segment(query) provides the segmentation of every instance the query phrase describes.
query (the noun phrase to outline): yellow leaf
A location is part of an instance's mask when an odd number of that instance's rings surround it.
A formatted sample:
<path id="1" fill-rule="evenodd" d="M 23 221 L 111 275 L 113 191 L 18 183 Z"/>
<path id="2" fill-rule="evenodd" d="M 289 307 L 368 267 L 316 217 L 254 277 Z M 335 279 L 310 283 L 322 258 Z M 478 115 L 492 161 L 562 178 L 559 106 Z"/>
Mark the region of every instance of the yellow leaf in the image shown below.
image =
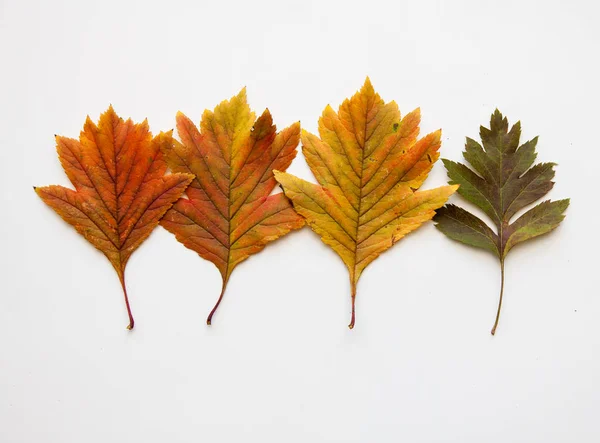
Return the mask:
<path id="1" fill-rule="evenodd" d="M 368 77 L 363 87 L 352 98 L 345 100 L 336 113 L 330 106 L 326 107 L 319 121 L 319 136 L 302 131 L 302 149 L 308 164 L 320 185 L 316 185 L 286 173 L 274 171 L 275 177 L 299 214 L 304 217 L 313 231 L 342 258 L 350 273 L 352 308 L 350 328 L 354 328 L 356 286 L 363 270 L 382 253 L 403 237 L 434 216 L 435 212 L 459 186 L 445 186 L 430 190 L 417 192 L 439 156 L 441 131 L 434 132 L 418 140 L 420 113 L 418 109 L 401 118 L 396 102 L 385 103 L 375 91 Z"/>

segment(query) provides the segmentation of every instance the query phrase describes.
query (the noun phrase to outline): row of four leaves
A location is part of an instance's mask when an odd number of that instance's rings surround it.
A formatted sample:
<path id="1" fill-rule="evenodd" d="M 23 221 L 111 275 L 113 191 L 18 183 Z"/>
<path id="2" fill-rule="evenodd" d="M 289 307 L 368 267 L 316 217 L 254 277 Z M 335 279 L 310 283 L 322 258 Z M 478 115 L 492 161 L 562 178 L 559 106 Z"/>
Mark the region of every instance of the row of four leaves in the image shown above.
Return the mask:
<path id="1" fill-rule="evenodd" d="M 350 328 L 354 327 L 356 286 L 363 270 L 378 256 L 411 231 L 436 216 L 437 228 L 453 239 L 492 251 L 500 258 L 503 288 L 505 255 L 516 244 L 554 229 L 562 219 L 569 200 L 542 203 L 509 224 L 516 212 L 546 194 L 552 186 L 553 163 L 534 165 L 536 138 L 519 147 L 520 127 L 517 122 L 509 132 L 507 120 L 497 111 L 492 115 L 491 128 L 481 128 L 482 145 L 468 138 L 464 155 L 476 172 L 463 165 L 444 160 L 452 183 L 432 190 L 418 191 L 439 156 L 441 130 L 419 139 L 420 110 L 401 116 L 396 102 L 384 103 L 367 79 L 361 90 L 341 105 L 337 113 L 328 105 L 319 120 L 319 137 L 301 130 L 298 122 L 278 133 L 268 109 L 258 119 L 247 104 L 245 90 L 203 114 L 199 130 L 182 112 L 177 115 L 178 142 L 169 131 L 152 137 L 147 122 L 136 124 L 118 117 L 111 106 L 96 124 L 88 118 L 78 140 L 56 136 L 59 159 L 76 191 L 60 186 L 36 187 L 37 194 L 53 209 L 108 258 L 120 278 L 132 330 L 134 323 L 125 286 L 125 268 L 130 256 L 159 223 L 175 235 L 180 242 L 217 266 L 223 281 L 220 297 L 207 319 L 208 325 L 221 301 L 232 271 L 240 262 L 263 249 L 266 244 L 307 223 L 342 259 L 350 273 L 352 312 Z M 497 234 L 480 219 L 453 205 L 442 207 L 455 190 L 480 208 L 497 224 Z M 312 184 L 284 172 L 294 159 L 301 138 L 304 156 L 319 185 Z M 285 192 L 270 195 L 278 181 Z M 494 333 L 500 312 L 501 295 Z"/>

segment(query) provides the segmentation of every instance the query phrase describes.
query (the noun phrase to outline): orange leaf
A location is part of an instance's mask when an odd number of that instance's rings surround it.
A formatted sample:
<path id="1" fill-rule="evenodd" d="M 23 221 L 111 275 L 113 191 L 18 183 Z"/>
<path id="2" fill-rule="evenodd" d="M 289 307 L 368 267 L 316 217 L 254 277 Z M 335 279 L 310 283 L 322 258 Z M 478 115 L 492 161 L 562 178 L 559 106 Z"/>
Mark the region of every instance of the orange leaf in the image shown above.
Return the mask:
<path id="1" fill-rule="evenodd" d="M 417 140 L 421 113 L 418 109 L 401 118 L 396 102 L 385 103 L 375 92 L 368 77 L 361 90 L 341 105 L 337 113 L 328 105 L 319 121 L 320 138 L 305 131 L 302 135 L 303 153 L 320 186 L 275 170 L 275 177 L 293 203 L 295 210 L 306 219 L 310 227 L 342 258 L 350 273 L 352 309 L 350 328 L 354 328 L 356 286 L 362 271 L 383 252 L 406 235 L 434 216 L 434 210 L 442 206 L 458 186 L 445 186 L 431 190 L 414 192 L 421 186 L 439 155 L 441 130 Z"/>
<path id="2" fill-rule="evenodd" d="M 167 168 L 161 149 L 172 145 L 172 132 L 162 133 L 153 138 L 146 121 L 135 125 L 130 119 L 126 121 L 118 117 L 111 106 L 101 117 L 97 126 L 88 117 L 78 140 L 56 135 L 57 150 L 61 164 L 76 191 L 60 186 L 34 187 L 37 194 L 65 220 L 108 258 L 117 273 L 123 289 L 130 323 L 127 329 L 132 329 L 134 324 L 125 284 L 125 267 L 132 253 L 150 234 L 166 211 L 181 195 L 194 177 L 187 174 L 164 175 Z"/>
<path id="3" fill-rule="evenodd" d="M 286 198 L 281 193 L 269 196 L 276 184 L 272 169 L 286 170 L 295 156 L 300 134 L 300 124 L 296 123 L 277 134 L 268 109 L 257 120 L 247 103 L 245 88 L 235 97 L 218 105 L 213 112 L 206 110 L 202 116 L 201 131 L 182 113 L 177 113 L 177 130 L 182 143 L 174 141 L 173 148 L 164 151 L 169 167 L 174 171 L 194 174 L 195 178 L 186 192 L 188 198 L 178 200 L 161 221 L 161 225 L 174 234 L 180 242 L 214 264 L 220 272 L 223 282 L 221 295 L 207 319 L 207 324 L 211 324 L 212 317 L 221 301 L 233 269 L 242 261 L 263 249 L 266 244 L 304 225 L 304 219 L 297 215 Z"/>

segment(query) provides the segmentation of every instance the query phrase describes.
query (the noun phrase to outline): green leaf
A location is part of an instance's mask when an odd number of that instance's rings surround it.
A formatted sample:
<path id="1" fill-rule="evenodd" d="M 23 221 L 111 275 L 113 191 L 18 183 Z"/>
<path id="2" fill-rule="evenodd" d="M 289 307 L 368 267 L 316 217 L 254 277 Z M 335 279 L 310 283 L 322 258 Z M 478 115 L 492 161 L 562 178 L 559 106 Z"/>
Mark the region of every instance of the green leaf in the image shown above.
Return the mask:
<path id="1" fill-rule="evenodd" d="M 489 250 L 499 256 L 500 254 L 498 242 L 498 237 L 482 220 L 465 210 L 452 204 L 449 204 L 438 210 L 435 220 L 437 221 L 436 227 L 449 237 L 453 239 L 469 245 Z"/>
<path id="2" fill-rule="evenodd" d="M 548 200 L 541 203 L 525 213 L 509 226 L 508 237 L 504 249 L 504 256 L 517 244 L 547 233 L 556 228 L 565 217 L 564 213 L 569 205 L 570 199 L 565 199 L 552 202 Z"/>
<path id="3" fill-rule="evenodd" d="M 482 126 L 479 131 L 482 144 L 467 137 L 463 156 L 471 166 L 443 159 L 451 183 L 460 185 L 457 192 L 467 200 L 477 206 L 491 218 L 496 228 L 496 233 L 480 219 L 462 208 L 452 205 L 447 205 L 438 211 L 434 219 L 437 228 L 447 236 L 463 243 L 491 251 L 499 258 L 501 267 L 501 289 L 497 317 L 492 331 L 494 335 L 498 323 L 502 301 L 504 282 L 504 260 L 509 251 L 517 244 L 551 231 L 559 225 L 569 204 L 568 199 L 553 202 L 545 201 L 526 212 L 511 224 L 511 220 L 518 212 L 547 194 L 554 187 L 554 163 L 542 163 L 535 165 L 537 137 L 520 145 L 521 126 L 519 121 L 509 129 L 508 121 L 497 109 L 491 116 L 489 129 Z"/>

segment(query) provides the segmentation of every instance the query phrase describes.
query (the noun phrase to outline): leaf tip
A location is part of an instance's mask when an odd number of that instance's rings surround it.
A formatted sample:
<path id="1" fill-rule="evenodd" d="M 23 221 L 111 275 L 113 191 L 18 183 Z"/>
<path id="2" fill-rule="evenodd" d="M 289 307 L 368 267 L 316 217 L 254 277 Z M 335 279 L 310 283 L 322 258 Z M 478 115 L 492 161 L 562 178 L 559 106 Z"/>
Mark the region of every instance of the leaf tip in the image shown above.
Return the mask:
<path id="1" fill-rule="evenodd" d="M 266 107 L 261 116 L 261 118 L 267 118 L 271 123 L 272 125 L 272 116 L 268 107 Z"/>
<path id="2" fill-rule="evenodd" d="M 565 198 L 567 199 L 564 199 L 556 201 L 556 203 L 559 207 L 559 210 L 562 215 L 568 208 L 570 204 L 570 198 Z M 567 215 L 563 215 L 563 217 L 565 216 Z"/>
<path id="3" fill-rule="evenodd" d="M 374 94 L 374 88 L 370 79 L 367 75 L 363 86 L 360 92 L 363 94 L 370 94 L 368 95 Z"/>
<path id="4" fill-rule="evenodd" d="M 237 95 L 237 98 L 242 99 L 240 100 L 246 101 L 247 99 L 247 87 L 245 86 L 243 86 Z"/>

